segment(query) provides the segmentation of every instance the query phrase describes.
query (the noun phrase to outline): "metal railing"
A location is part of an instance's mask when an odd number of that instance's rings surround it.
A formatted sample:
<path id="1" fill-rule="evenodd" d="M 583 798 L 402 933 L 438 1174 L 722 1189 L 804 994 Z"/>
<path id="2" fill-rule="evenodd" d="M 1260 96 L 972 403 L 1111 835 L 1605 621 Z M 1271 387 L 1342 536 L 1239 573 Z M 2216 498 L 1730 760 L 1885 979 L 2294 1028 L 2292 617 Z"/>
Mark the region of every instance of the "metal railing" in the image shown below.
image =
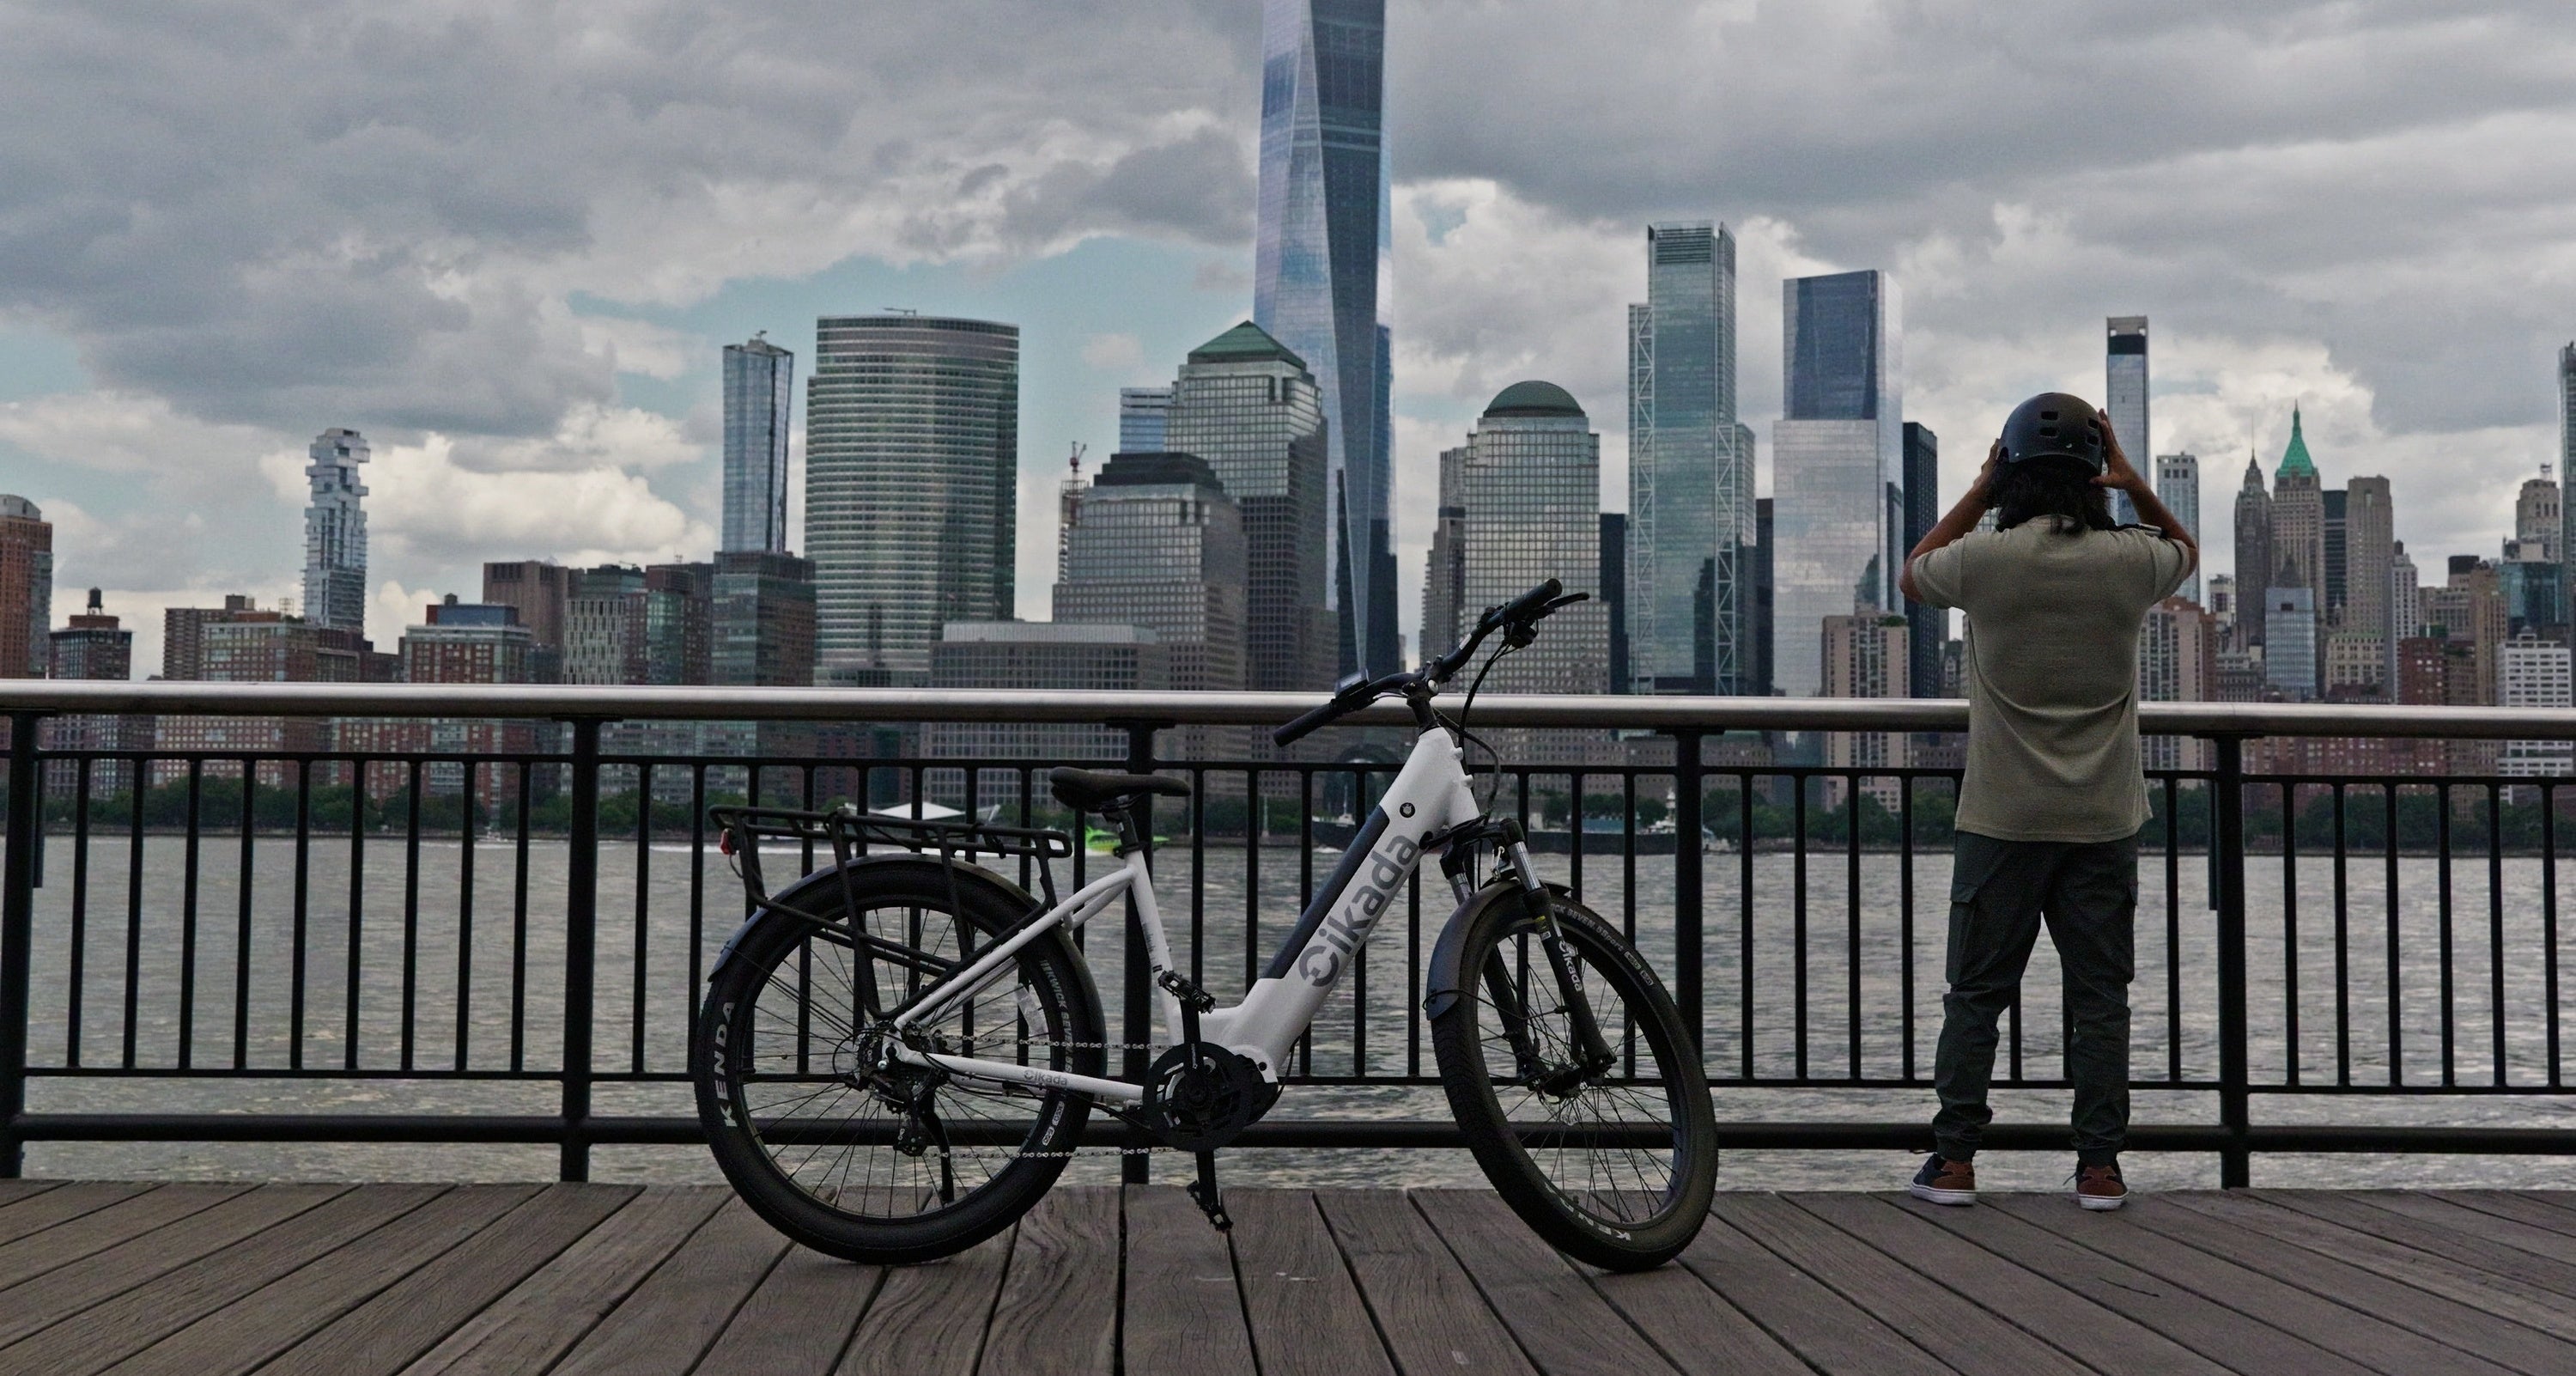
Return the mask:
<path id="1" fill-rule="evenodd" d="M 1194 794 L 1155 817 L 1157 880 L 1192 978 L 1223 994 L 1251 979 L 1396 761 L 1346 729 L 1347 759 L 1169 760 L 1156 747 L 1171 728 L 1269 726 L 1313 705 L 1308 696 L 32 682 L 0 685 L 11 741 L 0 939 L 0 1174 L 16 1174 L 29 1141 L 551 1142 L 565 1179 L 587 1179 L 593 1146 L 697 1141 L 687 1113 L 595 1111 L 601 1095 L 685 1081 L 684 1046 L 706 962 L 744 910 L 704 823 L 711 802 L 949 804 L 1025 824 L 1069 825 L 1039 778 L 1052 760 L 604 751 L 603 727 L 633 721 L 1000 722 L 1109 727 L 1126 741 L 1125 767 L 1185 775 Z M 2254 1151 L 2576 1153 L 2576 1132 L 2383 1120 L 2254 1122 L 2254 1106 L 2564 1096 L 2557 859 L 2564 780 L 2488 777 L 2248 775 L 2244 743 L 2268 735 L 2576 739 L 2576 711 L 2148 703 L 2147 731 L 2208 741 L 2206 768 L 2150 771 L 2156 818 L 2143 835 L 2133 1085 L 2215 1111 L 2132 1128 L 2134 1149 L 2218 1152 L 2224 1184 L 2243 1184 Z M 1585 732 L 1584 763 L 1501 762 L 1481 775 L 1578 895 L 1624 927 L 1666 975 L 1716 1084 L 1731 1146 L 1922 1146 L 1946 919 L 1947 823 L 1959 771 L 1710 760 L 1725 732 L 1958 732 L 1965 704 L 1935 701 L 1495 696 L 1478 702 L 1476 726 Z M 1414 993 L 1447 905 L 1417 883 L 1300 1050 L 1291 1081 L 1347 1093 L 1421 1091 L 1437 1083 Z M 542 749 L 34 749 L 44 719 L 118 713 L 222 718 L 481 719 L 560 723 Z M 1417 1095 L 1405 1115 L 1274 1116 L 1241 1139 L 1249 1146 L 1456 1146 L 1436 1095 Z M 1090 934 L 1095 968 L 1139 1076 L 1150 1031 L 1141 944 L 1131 929 Z M 417 1093 L 442 1084 L 475 1101 L 438 1112 L 243 1111 L 252 1097 L 316 1100 L 361 1082 Z M 2063 1088 L 2056 1037 L 2027 1035 L 2014 1007 L 1996 1087 Z M 2062 1125 L 2007 1122 L 1988 1134 L 1995 1148 L 2062 1147 Z M 2037 1024 L 2055 1001 L 2042 958 L 2024 995 Z M 31 1110 L 30 1087 L 105 1100 Z M 1856 1118 L 1820 1104 L 1857 1098 L 1880 1116 Z M 1395 703 L 1358 720 L 1400 726 Z"/>

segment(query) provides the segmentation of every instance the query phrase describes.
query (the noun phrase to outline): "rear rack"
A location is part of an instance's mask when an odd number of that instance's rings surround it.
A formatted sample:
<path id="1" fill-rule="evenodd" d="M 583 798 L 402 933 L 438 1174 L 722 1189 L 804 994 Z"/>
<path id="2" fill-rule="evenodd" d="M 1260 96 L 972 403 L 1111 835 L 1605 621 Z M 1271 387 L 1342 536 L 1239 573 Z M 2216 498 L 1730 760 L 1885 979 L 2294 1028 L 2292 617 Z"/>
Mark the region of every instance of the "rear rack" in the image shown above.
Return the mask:
<path id="1" fill-rule="evenodd" d="M 864 812 L 845 804 L 826 811 L 747 806 L 715 806 L 707 813 L 718 829 L 719 850 L 730 859 L 754 909 L 773 909 L 830 927 L 831 920 L 778 901 L 768 893 L 760 860 L 759 838 L 770 837 L 830 844 L 847 911 L 856 912 L 848 866 L 875 845 L 923 853 L 935 851 L 945 863 L 985 855 L 1036 858 L 1048 906 L 1057 901 L 1050 862 L 1075 855 L 1072 836 L 1057 830 L 997 825 L 964 819 L 930 819 Z"/>

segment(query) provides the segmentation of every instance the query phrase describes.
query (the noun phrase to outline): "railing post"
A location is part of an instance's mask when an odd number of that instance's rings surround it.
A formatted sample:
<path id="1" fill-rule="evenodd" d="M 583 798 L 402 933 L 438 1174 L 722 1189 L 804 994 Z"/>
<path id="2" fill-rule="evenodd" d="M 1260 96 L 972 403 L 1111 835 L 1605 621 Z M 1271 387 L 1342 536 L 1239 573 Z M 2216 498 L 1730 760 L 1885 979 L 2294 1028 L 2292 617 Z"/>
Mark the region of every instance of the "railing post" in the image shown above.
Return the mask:
<path id="1" fill-rule="evenodd" d="M 2221 1185 L 2230 1189 L 2246 1188 L 2250 1184 L 2249 1042 L 2244 831 L 2242 809 L 2243 737 L 2225 735 L 2214 738 L 2217 759 L 2211 842 L 2218 863 L 2217 948 L 2219 988 L 2220 1122 L 2231 1143 L 2221 1153 Z"/>
<path id="2" fill-rule="evenodd" d="M 1122 1038 L 1125 1043 L 1120 1073 L 1131 1082 L 1143 1082 L 1150 1069 L 1149 1046 L 1154 1037 L 1152 976 L 1140 911 L 1131 896 L 1127 904 L 1124 948 Z M 1125 730 L 1128 736 L 1127 773 L 1152 773 L 1155 767 L 1154 736 L 1163 723 L 1150 720 L 1119 720 L 1109 724 Z M 1149 1144 L 1142 1135 L 1132 1132 L 1121 1157 L 1121 1183 L 1142 1184 L 1150 1181 L 1151 1159 L 1143 1149 Z M 1152 795 L 1141 795 L 1128 802 L 1131 817 L 1149 858 L 1153 831 Z"/>
<path id="3" fill-rule="evenodd" d="M 1674 922 L 1676 960 L 1674 996 L 1695 1048 L 1704 1052 L 1703 976 L 1704 972 L 1703 860 L 1701 842 L 1704 826 L 1702 744 L 1705 733 L 1692 727 L 1669 731 L 1675 747 L 1674 868 L 1675 895 Z"/>
<path id="4" fill-rule="evenodd" d="M 23 1172 L 23 1144 L 19 1131 L 24 1108 L 29 1023 L 33 893 L 37 881 L 35 848 L 41 831 L 42 781 L 36 750 L 40 714 L 30 712 L 11 713 L 6 833 L 5 895 L 0 904 L 0 1178 L 16 1178 Z"/>
<path id="5" fill-rule="evenodd" d="M 571 721 L 572 743 L 566 884 L 566 925 L 562 1049 L 560 1180 L 576 1183 L 589 1180 L 588 1121 L 591 1113 L 592 1059 L 598 872 L 599 739 L 601 723 L 595 718 L 578 718 Z"/>

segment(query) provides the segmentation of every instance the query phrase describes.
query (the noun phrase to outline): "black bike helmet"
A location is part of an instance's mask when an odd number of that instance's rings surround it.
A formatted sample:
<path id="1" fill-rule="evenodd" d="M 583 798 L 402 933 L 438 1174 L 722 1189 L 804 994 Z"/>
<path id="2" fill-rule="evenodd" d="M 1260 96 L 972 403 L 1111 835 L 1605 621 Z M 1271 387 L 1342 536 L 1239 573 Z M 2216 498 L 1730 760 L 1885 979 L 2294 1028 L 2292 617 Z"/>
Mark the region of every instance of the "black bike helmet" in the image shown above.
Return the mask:
<path id="1" fill-rule="evenodd" d="M 2010 464 L 2041 460 L 2063 460 L 2082 465 L 2089 477 L 2107 469 L 2108 451 L 2100 414 L 2091 404 L 2069 393 L 2043 393 L 2028 399 L 2014 409 L 2001 431 L 2002 463 Z"/>

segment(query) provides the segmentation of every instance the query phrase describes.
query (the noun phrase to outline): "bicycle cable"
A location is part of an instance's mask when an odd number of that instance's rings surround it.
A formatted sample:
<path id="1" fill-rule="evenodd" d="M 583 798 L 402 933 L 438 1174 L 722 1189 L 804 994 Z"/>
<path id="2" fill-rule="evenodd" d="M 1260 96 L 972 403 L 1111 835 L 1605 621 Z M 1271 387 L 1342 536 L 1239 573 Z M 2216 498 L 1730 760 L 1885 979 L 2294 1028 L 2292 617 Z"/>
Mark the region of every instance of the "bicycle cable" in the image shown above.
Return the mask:
<path id="1" fill-rule="evenodd" d="M 1486 659 L 1473 680 L 1455 719 L 1455 724 L 1462 741 L 1482 748 L 1489 757 L 1492 766 L 1487 776 L 1488 784 L 1485 794 L 1479 801 L 1481 810 L 1490 814 L 1499 791 L 1501 769 L 1499 751 L 1489 742 L 1473 733 L 1466 724 L 1476 698 L 1486 677 L 1502 658 L 1516 651 L 1519 647 L 1507 641 Z"/>

